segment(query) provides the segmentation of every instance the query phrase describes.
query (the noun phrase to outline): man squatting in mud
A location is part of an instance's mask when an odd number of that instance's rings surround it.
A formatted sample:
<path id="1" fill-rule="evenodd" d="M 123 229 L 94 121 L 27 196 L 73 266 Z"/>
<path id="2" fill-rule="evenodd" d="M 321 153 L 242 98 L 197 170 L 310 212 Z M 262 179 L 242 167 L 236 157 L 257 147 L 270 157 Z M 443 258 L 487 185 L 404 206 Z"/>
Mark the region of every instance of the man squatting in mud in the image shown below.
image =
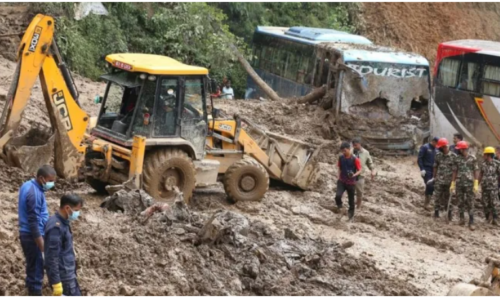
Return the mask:
<path id="1" fill-rule="evenodd" d="M 477 193 L 479 189 L 478 176 L 479 167 L 476 158 L 468 153 L 468 143 L 464 141 L 457 142 L 456 148 L 459 152 L 453 165 L 453 176 L 450 190 L 452 193 L 456 193 L 458 203 L 460 219 L 459 225 L 465 225 L 465 210 L 467 210 L 469 217 L 469 226 L 470 230 L 474 230 L 474 218 L 473 214 L 475 197 L 473 193 Z"/>
<path id="2" fill-rule="evenodd" d="M 484 213 L 488 223 L 490 223 L 496 226 L 498 225 L 497 221 L 498 215 L 495 206 L 495 202 L 498 197 L 498 184 L 500 176 L 500 162 L 493 160 L 495 153 L 495 149 L 492 147 L 485 147 L 483 154 L 484 160 L 480 168 L 479 181 L 481 185 L 482 196 L 481 200 L 484 208 Z"/>
<path id="3" fill-rule="evenodd" d="M 335 198 L 336 204 L 340 211 L 342 215 L 345 214 L 345 209 L 342 204 L 342 196 L 347 190 L 349 207 L 348 213 L 348 217 L 350 221 L 354 217 L 355 207 L 355 188 L 357 177 L 362 171 L 360 160 L 351 153 L 351 147 L 350 143 L 346 142 L 342 142 L 340 149 L 343 154 L 339 157 L 338 164 L 338 176 L 336 196 Z"/>
<path id="4" fill-rule="evenodd" d="M 449 207 L 448 214 L 448 221 L 452 221 L 452 210 L 449 201 L 451 201 L 450 196 L 450 190 L 453 174 L 453 165 L 457 156 L 454 152 L 452 152 L 448 146 L 448 141 L 445 137 L 438 140 L 436 147 L 439 150 L 435 156 L 433 168 L 433 178 L 426 185 L 434 184 L 434 217 L 439 218 L 440 211 L 446 211 Z"/>
<path id="5" fill-rule="evenodd" d="M 427 184 L 433 177 L 433 172 L 434 162 L 436 151 L 436 145 L 439 139 L 435 136 L 430 142 L 421 146 L 419 151 L 418 158 L 418 165 L 420 169 L 423 180 L 426 185 L 425 192 L 425 199 L 424 206 L 426 209 L 429 204 L 434 190 L 434 186 L 431 181 L 431 184 Z"/>
<path id="6" fill-rule="evenodd" d="M 365 184 L 365 179 L 367 172 L 368 168 L 371 172 L 371 179 L 372 181 L 375 175 L 375 172 L 372 159 L 369 151 L 362 147 L 360 138 L 354 138 L 352 143 L 354 150 L 354 155 L 359 158 L 361 165 L 362 171 L 357 180 L 355 188 L 356 200 L 356 208 L 359 209 L 361 208 Z"/>

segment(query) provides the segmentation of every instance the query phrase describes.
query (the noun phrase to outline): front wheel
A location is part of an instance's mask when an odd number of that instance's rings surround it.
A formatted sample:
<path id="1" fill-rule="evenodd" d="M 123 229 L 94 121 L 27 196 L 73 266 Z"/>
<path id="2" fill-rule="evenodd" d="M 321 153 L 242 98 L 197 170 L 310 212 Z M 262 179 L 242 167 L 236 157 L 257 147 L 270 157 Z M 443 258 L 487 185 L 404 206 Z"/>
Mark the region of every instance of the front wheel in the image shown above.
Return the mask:
<path id="1" fill-rule="evenodd" d="M 145 191 L 149 193 L 156 200 L 171 202 L 175 196 L 174 185 L 183 193 L 185 203 L 188 203 L 192 196 L 195 185 L 195 170 L 194 165 L 190 157 L 184 151 L 177 149 L 160 149 L 148 154 L 145 159 L 143 171 L 143 184 Z"/>
<path id="2" fill-rule="evenodd" d="M 269 188 L 269 176 L 265 168 L 253 158 L 244 158 L 234 163 L 230 166 L 225 174 L 223 183 L 225 191 L 229 198 L 234 201 L 260 201 Z"/>

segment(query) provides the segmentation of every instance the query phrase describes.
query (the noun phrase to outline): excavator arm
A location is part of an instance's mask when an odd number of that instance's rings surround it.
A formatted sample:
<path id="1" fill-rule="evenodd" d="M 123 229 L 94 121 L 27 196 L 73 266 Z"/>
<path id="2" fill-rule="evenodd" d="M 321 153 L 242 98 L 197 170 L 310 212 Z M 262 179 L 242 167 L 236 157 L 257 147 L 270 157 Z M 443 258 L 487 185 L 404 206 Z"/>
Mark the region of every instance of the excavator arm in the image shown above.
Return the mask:
<path id="1" fill-rule="evenodd" d="M 5 153 L 5 147 L 15 134 L 21 122 L 22 115 L 28 103 L 32 89 L 38 77 L 42 87 L 43 95 L 53 131 L 55 135 L 54 140 L 54 166 L 59 176 L 68 179 L 76 178 L 81 163 L 84 157 L 85 147 L 82 143 L 89 118 L 85 111 L 81 108 L 78 102 L 78 93 L 71 76 L 59 53 L 54 36 L 54 21 L 52 17 L 38 14 L 32 21 L 25 32 L 20 44 L 17 55 L 17 66 L 0 121 L 0 147 Z"/>

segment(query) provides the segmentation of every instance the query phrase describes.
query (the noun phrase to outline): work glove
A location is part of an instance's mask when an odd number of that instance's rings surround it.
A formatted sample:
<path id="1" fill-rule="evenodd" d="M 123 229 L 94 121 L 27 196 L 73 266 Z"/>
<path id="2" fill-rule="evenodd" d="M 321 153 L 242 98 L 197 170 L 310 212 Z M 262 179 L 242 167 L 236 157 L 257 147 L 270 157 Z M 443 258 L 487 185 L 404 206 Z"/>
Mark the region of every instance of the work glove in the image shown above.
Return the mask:
<path id="1" fill-rule="evenodd" d="M 450 188 L 450 192 L 453 194 L 455 194 L 456 188 L 456 184 L 454 180 L 451 184 Z"/>
<path id="2" fill-rule="evenodd" d="M 63 292 L 63 287 L 61 282 L 53 285 L 52 284 L 53 292 L 53 296 L 62 296 Z"/>
<path id="3" fill-rule="evenodd" d="M 429 185 L 433 184 L 434 182 L 434 178 L 430 179 L 429 182 L 428 180 L 426 184 Z"/>
<path id="4" fill-rule="evenodd" d="M 421 177 L 425 177 L 426 173 L 426 170 L 422 170 L 421 173 Z"/>
<path id="5" fill-rule="evenodd" d="M 478 193 L 479 191 L 479 185 L 478 180 L 474 180 L 474 185 L 473 189 L 474 193 Z"/>

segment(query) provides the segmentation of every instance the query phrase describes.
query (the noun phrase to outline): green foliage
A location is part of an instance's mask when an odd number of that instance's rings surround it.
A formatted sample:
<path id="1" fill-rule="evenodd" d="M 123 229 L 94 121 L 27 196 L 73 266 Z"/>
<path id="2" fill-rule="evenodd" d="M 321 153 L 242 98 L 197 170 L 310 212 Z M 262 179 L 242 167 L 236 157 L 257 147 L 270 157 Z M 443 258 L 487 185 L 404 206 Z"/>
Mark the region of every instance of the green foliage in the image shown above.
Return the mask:
<path id="1" fill-rule="evenodd" d="M 258 2 L 250 3 L 228 2 L 222 3 L 213 3 L 227 13 L 229 27 L 231 31 L 238 36 L 243 37 L 249 43 L 257 25 L 290 27 L 291 26 L 300 26 L 324 28 L 328 28 L 350 32 L 354 32 L 355 28 L 352 23 L 350 17 L 351 11 L 355 9 L 357 5 L 356 3 L 316 2 Z"/>
<path id="2" fill-rule="evenodd" d="M 173 4 L 155 3 L 146 3 L 142 4 L 121 2 L 123 3 L 105 3 L 109 16 L 90 15 L 78 21 L 72 19 L 73 3 L 53 3 L 41 5 L 35 2 L 31 7 L 32 12 L 49 14 L 56 17 L 56 39 L 62 55 L 70 68 L 81 75 L 95 79 L 104 72 L 105 67 L 104 56 L 111 53 L 126 52 L 149 53 L 166 55 L 188 64 L 203 66 L 211 69 L 211 73 L 220 77 L 236 74 L 241 75 L 235 58 L 225 42 L 227 40 L 239 46 L 244 52 L 246 47 L 229 30 L 228 26 L 223 23 L 226 18 L 225 14 L 215 6 L 210 6 L 205 3 L 177 3 Z M 238 78 L 235 82 L 235 87 L 240 97 L 244 92 L 244 86 Z M 224 34 L 219 34 L 219 28 Z"/>
<path id="3" fill-rule="evenodd" d="M 51 15 L 56 18 L 56 39 L 62 55 L 72 71 L 96 80 L 105 70 L 106 63 L 103 58 L 110 53 L 130 52 L 166 55 L 188 64 L 203 66 L 210 69 L 211 76 L 219 80 L 226 76 L 231 80 L 237 97 L 243 97 L 246 85 L 246 74 L 228 47 L 227 41 L 233 43 L 249 58 L 248 46 L 243 41 L 250 42 L 256 26 L 261 25 L 286 26 L 304 26 L 330 28 L 353 32 L 354 28 L 350 19 L 350 10 L 357 4 L 347 3 L 314 3 L 298 2 L 241 3 L 237 2 L 215 3 L 140 3 L 122 2 L 104 3 L 110 15 L 106 16 L 90 15 L 78 21 L 74 20 L 74 10 L 76 3 L 29 3 L 31 12 Z"/>

